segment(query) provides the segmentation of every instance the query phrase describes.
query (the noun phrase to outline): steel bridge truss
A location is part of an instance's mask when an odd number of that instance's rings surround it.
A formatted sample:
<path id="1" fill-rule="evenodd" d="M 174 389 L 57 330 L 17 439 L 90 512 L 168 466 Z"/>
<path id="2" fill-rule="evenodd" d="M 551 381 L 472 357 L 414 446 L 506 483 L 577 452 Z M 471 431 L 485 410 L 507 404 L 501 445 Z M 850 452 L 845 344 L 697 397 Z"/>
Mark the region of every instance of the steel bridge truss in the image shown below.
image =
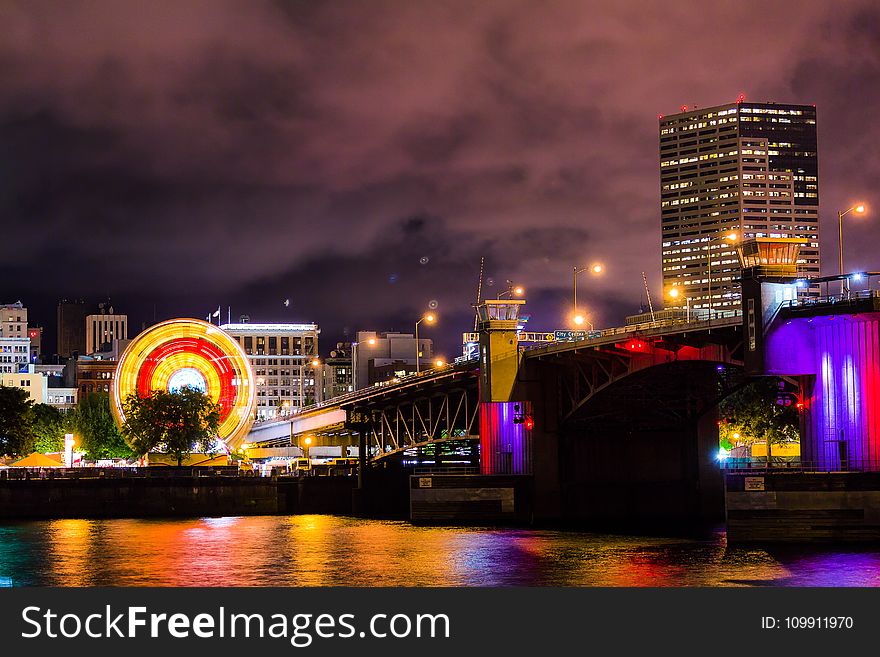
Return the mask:
<path id="1" fill-rule="evenodd" d="M 349 414 L 352 418 L 351 428 L 365 432 L 368 452 L 374 454 L 374 458 L 382 458 L 403 452 L 407 450 L 445 441 L 477 438 L 479 410 L 478 392 L 475 387 L 468 386 L 430 392 L 423 395 L 389 404 L 354 408 Z"/>

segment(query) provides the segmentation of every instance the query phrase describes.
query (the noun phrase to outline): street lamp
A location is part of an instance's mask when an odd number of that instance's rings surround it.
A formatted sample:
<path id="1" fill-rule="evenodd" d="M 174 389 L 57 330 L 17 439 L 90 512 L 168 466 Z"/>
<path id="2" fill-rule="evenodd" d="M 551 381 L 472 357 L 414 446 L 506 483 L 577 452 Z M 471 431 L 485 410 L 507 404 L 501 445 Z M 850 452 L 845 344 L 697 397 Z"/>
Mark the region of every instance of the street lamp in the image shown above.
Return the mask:
<path id="1" fill-rule="evenodd" d="M 425 313 L 420 319 L 415 322 L 415 340 L 416 362 L 416 373 L 420 374 L 420 349 L 418 328 L 420 323 L 424 321 L 429 324 L 433 324 L 436 320 L 436 316 L 432 313 Z"/>
<path id="2" fill-rule="evenodd" d="M 588 322 L 586 318 L 583 314 L 577 313 L 572 318 L 573 323 L 577 326 L 582 326 L 586 323 L 589 327 L 592 332 L 594 329 L 594 325 L 590 322 Z"/>
<path id="3" fill-rule="evenodd" d="M 843 249 L 843 242 L 842 223 L 843 217 L 851 212 L 858 214 L 864 214 L 867 208 L 863 203 L 859 203 L 850 207 L 844 211 L 838 211 L 839 247 L 839 274 L 842 276 L 844 272 Z M 847 279 L 842 279 L 842 292 L 849 294 L 849 283 Z"/>
<path id="4" fill-rule="evenodd" d="M 508 289 L 499 293 L 497 298 L 500 299 L 507 295 L 512 296 L 510 297 L 516 296 L 521 297 L 525 293 L 525 289 L 521 286 L 512 284 L 514 283 L 510 280 L 507 280 Z"/>
<path id="5" fill-rule="evenodd" d="M 574 319 L 575 323 L 579 325 L 584 323 L 585 319 L 578 311 L 577 298 L 577 278 L 579 274 L 589 271 L 593 275 L 601 275 L 604 271 L 604 266 L 600 263 L 595 263 L 587 267 L 580 268 L 576 266 L 573 267 L 573 305 Z M 581 317 L 581 321 L 578 321 L 577 317 Z"/>
<path id="6" fill-rule="evenodd" d="M 712 272 L 711 251 L 713 243 L 727 241 L 736 243 L 739 235 L 735 232 L 732 232 L 726 235 L 710 239 L 707 244 L 708 285 L 708 299 L 709 321 L 712 322 Z"/>
<path id="7" fill-rule="evenodd" d="M 676 300 L 680 297 L 683 297 L 686 303 L 686 320 L 689 324 L 690 320 L 690 298 L 684 295 L 677 287 L 674 287 L 669 290 L 668 295 L 671 299 Z"/>
<path id="8" fill-rule="evenodd" d="M 442 359 L 436 359 L 434 363 L 435 367 L 440 368 L 444 367 L 447 363 Z"/>
<path id="9" fill-rule="evenodd" d="M 359 383 L 357 374 L 359 367 L 358 354 L 360 342 L 352 342 L 352 388 L 356 391 L 359 389 L 358 385 Z M 374 346 L 378 343 L 375 337 L 371 337 L 364 341 L 368 346 Z"/>

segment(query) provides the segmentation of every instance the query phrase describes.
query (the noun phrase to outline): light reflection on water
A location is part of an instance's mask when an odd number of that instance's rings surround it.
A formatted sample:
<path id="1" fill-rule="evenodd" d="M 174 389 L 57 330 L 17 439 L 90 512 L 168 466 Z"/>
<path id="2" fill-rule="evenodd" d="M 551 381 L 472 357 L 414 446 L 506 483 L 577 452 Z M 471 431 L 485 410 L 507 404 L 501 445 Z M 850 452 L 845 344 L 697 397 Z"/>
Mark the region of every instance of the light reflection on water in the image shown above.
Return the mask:
<path id="1" fill-rule="evenodd" d="M 873 586 L 880 585 L 880 549 L 727 547 L 722 529 L 701 538 L 664 538 L 522 529 L 415 527 L 404 522 L 367 520 L 316 515 L 157 520 L 53 520 L 0 525 L 0 585 L 116 586 L 512 586 Z"/>

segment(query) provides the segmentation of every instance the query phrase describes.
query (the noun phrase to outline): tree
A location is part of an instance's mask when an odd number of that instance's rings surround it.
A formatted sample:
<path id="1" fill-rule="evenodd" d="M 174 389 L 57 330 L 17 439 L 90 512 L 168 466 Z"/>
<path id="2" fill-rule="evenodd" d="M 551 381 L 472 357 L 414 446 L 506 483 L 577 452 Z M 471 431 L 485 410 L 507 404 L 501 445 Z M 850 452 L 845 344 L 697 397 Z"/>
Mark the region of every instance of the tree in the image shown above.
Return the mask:
<path id="1" fill-rule="evenodd" d="M 87 458 L 94 460 L 112 458 L 122 458 L 130 456 L 132 452 L 116 425 L 111 412 L 109 394 L 101 392 L 94 392 L 80 399 L 75 409 L 70 412 L 70 426 L 77 439 L 78 448 L 84 452 Z"/>
<path id="2" fill-rule="evenodd" d="M 123 431 L 136 454 L 143 455 L 156 448 L 175 457 L 179 465 L 196 449 L 209 454 L 213 449 L 220 423 L 220 406 L 196 388 L 185 387 L 175 392 L 156 390 L 144 397 L 132 393 L 123 404 L 125 419 Z"/>
<path id="3" fill-rule="evenodd" d="M 799 441 L 799 422 L 797 409 L 793 406 L 782 406 L 776 402 L 780 390 L 778 378 L 762 377 L 742 388 L 728 397 L 721 405 L 721 414 L 728 420 L 721 425 L 720 437 L 722 445 L 728 448 L 737 444 L 751 444 L 757 442 L 766 442 L 767 446 L 787 442 Z"/>
<path id="4" fill-rule="evenodd" d="M 29 398 L 28 392 L 21 388 L 10 386 L 0 386 L 0 454 L 9 455 L 25 455 L 33 451 L 34 444 L 33 425 L 33 403 Z"/>
<path id="5" fill-rule="evenodd" d="M 32 431 L 35 442 L 34 447 L 37 452 L 60 452 L 64 450 L 64 436 L 68 428 L 69 421 L 59 409 L 46 404 L 36 404 L 32 407 L 33 417 L 33 426 Z"/>

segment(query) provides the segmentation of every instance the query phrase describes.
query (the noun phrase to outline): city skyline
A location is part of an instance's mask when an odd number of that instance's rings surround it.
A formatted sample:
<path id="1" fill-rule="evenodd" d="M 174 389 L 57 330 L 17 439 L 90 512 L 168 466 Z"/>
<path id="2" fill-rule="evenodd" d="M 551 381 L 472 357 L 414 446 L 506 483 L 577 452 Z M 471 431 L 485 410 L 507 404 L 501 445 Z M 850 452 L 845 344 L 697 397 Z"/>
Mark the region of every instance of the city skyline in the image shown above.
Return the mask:
<path id="1" fill-rule="evenodd" d="M 685 105 L 706 107 L 745 98 L 818 105 L 825 271 L 833 269 L 835 211 L 865 197 L 880 165 L 860 148 L 876 136 L 870 109 L 880 73 L 869 55 L 877 50 L 878 10 L 865 2 L 832 9 L 821 3 L 744 4 L 689 12 L 671 6 L 646 9 L 622 2 L 597 16 L 574 2 L 545 7 L 487 3 L 471 9 L 451 2 L 417 12 L 393 3 L 363 9 L 330 5 L 280 9 L 275 4 L 255 5 L 245 22 L 226 4 L 166 8 L 148 15 L 110 3 L 53 10 L 38 4 L 3 10 L 10 36 L 2 58 L 10 81 L 0 93 L 0 134 L 13 175 L 4 178 L 3 210 L 10 243 L 22 244 L 0 265 L 2 301 L 22 300 L 50 333 L 59 298 L 111 298 L 129 315 L 132 332 L 154 317 L 203 316 L 218 303 L 264 321 L 316 321 L 328 345 L 367 329 L 406 331 L 433 299 L 441 320 L 430 334 L 450 356 L 471 319 L 481 255 L 487 258 L 488 297 L 509 278 L 525 285 L 534 323 L 563 326 L 570 301 L 570 267 L 604 259 L 608 273 L 602 280 L 584 280 L 581 296 L 597 325 L 614 324 L 637 310 L 643 296 L 641 272 L 646 271 L 654 300 L 660 298 L 656 117 Z M 870 217 L 846 223 L 849 268 L 870 268 L 876 222 Z"/>

